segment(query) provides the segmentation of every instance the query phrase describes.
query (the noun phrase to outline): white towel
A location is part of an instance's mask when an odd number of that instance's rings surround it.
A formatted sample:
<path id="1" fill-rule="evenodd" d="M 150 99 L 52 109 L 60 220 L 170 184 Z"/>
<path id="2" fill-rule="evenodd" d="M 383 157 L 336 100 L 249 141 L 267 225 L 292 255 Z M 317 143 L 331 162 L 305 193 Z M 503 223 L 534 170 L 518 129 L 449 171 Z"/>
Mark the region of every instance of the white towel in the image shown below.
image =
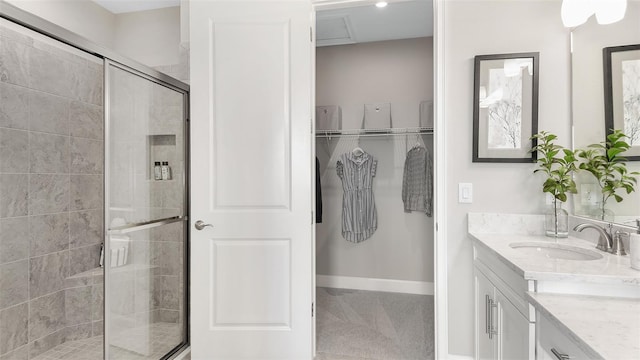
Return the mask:
<path id="1" fill-rule="evenodd" d="M 391 110 L 390 107 L 391 107 L 390 103 L 374 103 L 370 104 L 365 104 L 364 109 L 364 114 L 362 128 L 365 129 L 381 129 L 392 128 Z"/>
<path id="2" fill-rule="evenodd" d="M 419 126 L 425 128 L 433 128 L 433 101 L 429 100 L 420 102 L 419 122 Z"/>
<path id="3" fill-rule="evenodd" d="M 316 106 L 316 130 L 342 130 L 342 118 L 341 107 L 334 105 L 327 106 Z"/>

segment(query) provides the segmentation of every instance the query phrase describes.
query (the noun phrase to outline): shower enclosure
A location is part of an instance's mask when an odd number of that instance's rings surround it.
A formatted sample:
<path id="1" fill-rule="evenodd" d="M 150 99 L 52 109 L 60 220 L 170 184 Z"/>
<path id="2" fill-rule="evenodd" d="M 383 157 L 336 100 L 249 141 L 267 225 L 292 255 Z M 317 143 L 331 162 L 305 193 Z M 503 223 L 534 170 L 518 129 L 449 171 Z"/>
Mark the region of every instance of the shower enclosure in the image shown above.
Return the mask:
<path id="1" fill-rule="evenodd" d="M 168 358 L 188 344 L 188 231 L 187 227 L 188 123 L 188 85 L 100 48 L 54 25 L 0 2 L 0 359 L 124 359 L 128 360 Z"/>

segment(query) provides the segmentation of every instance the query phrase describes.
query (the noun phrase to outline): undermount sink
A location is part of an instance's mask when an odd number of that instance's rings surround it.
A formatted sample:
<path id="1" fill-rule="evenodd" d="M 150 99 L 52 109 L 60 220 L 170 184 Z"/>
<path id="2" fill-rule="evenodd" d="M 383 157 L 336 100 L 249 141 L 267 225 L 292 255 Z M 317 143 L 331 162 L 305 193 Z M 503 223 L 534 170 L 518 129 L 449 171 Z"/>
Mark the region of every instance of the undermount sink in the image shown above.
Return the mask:
<path id="1" fill-rule="evenodd" d="M 512 248 L 524 254 L 531 256 L 542 257 L 554 259 L 586 261 L 602 259 L 603 255 L 596 251 L 563 244 L 538 242 L 519 242 L 508 245 Z"/>

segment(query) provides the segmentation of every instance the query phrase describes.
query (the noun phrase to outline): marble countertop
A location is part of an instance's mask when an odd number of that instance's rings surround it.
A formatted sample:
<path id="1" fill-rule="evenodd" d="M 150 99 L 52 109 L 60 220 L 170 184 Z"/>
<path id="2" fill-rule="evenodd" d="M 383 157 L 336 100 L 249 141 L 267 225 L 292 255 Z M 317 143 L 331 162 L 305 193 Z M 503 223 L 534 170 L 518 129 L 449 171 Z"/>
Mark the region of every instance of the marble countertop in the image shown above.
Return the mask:
<path id="1" fill-rule="evenodd" d="M 533 293 L 527 293 L 527 300 L 556 326 L 575 342 L 586 354 L 590 354 L 594 357 L 601 357 L 605 359 L 640 359 L 640 299 L 630 299 L 576 295 Z"/>
<path id="2" fill-rule="evenodd" d="M 573 246 L 595 251 L 603 255 L 601 259 L 583 261 L 534 257 L 528 255 L 524 252 L 511 248 L 510 244 L 520 242 L 538 242 L 555 243 L 556 239 L 540 235 L 469 232 L 470 236 L 475 242 L 494 254 L 504 263 L 527 280 L 573 281 L 616 285 L 620 284 L 640 287 L 640 271 L 631 268 L 629 256 L 617 256 L 597 250 L 592 242 L 573 237 L 558 239 L 556 243 Z"/>

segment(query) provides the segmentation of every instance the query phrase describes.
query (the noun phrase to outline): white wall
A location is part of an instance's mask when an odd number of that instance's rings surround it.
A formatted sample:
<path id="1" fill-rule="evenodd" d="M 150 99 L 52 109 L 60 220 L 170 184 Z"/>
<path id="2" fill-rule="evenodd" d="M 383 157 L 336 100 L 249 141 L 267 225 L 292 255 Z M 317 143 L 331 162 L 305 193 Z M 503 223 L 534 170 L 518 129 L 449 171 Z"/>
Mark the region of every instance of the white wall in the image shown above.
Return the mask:
<path id="1" fill-rule="evenodd" d="M 358 244 L 349 243 L 341 237 L 342 186 L 335 167 L 338 156 L 353 149 L 358 141 L 354 138 L 317 139 L 316 151 L 321 163 L 324 222 L 317 225 L 317 274 L 429 282 L 433 282 L 433 218 L 417 212 L 408 214 L 404 212 L 401 196 L 403 169 L 406 152 L 417 142 L 414 136 L 362 138 L 359 145 L 378 160 L 378 169 L 374 182 L 374 193 L 378 216 L 378 230 L 370 239 Z M 343 110 L 343 128 L 360 128 L 364 103 L 390 102 L 394 127 L 418 127 L 419 102 L 433 99 L 433 38 L 412 39 L 318 48 L 316 52 L 316 105 L 340 105 Z M 425 136 L 424 140 L 432 150 L 432 136 Z"/>
<path id="2" fill-rule="evenodd" d="M 114 32 L 116 16 L 102 7 L 91 1 L 69 0 L 3 0 L 46 20 L 56 24 L 107 48 L 114 48 Z"/>
<path id="3" fill-rule="evenodd" d="M 150 67 L 175 64 L 179 63 L 180 27 L 180 7 L 175 7 L 119 14 L 116 16 L 114 42 L 114 50 L 123 55 L 131 58 Z"/>
<path id="4" fill-rule="evenodd" d="M 180 63 L 181 12 L 180 7 L 175 7 L 129 13 L 113 14 L 90 0 L 4 0 L 22 9 L 71 31 L 97 44 L 116 51 L 120 54 L 151 67 L 176 64 Z"/>
<path id="5" fill-rule="evenodd" d="M 532 175 L 535 164 L 472 163 L 472 127 L 473 59 L 474 55 L 540 51 L 539 129 L 559 134 L 561 145 L 570 146 L 569 75 L 569 31 L 563 27 L 560 17 L 560 0 L 546 1 L 496 1 L 461 0 L 457 1 L 445 1 L 445 62 L 444 67 L 447 164 L 447 214 L 448 272 L 449 352 L 453 354 L 473 356 L 473 312 L 472 251 L 471 242 L 467 235 L 467 212 L 543 213 L 544 197 L 541 189 L 542 177 Z M 457 204 L 459 182 L 472 182 L 474 187 L 473 204 Z"/>

